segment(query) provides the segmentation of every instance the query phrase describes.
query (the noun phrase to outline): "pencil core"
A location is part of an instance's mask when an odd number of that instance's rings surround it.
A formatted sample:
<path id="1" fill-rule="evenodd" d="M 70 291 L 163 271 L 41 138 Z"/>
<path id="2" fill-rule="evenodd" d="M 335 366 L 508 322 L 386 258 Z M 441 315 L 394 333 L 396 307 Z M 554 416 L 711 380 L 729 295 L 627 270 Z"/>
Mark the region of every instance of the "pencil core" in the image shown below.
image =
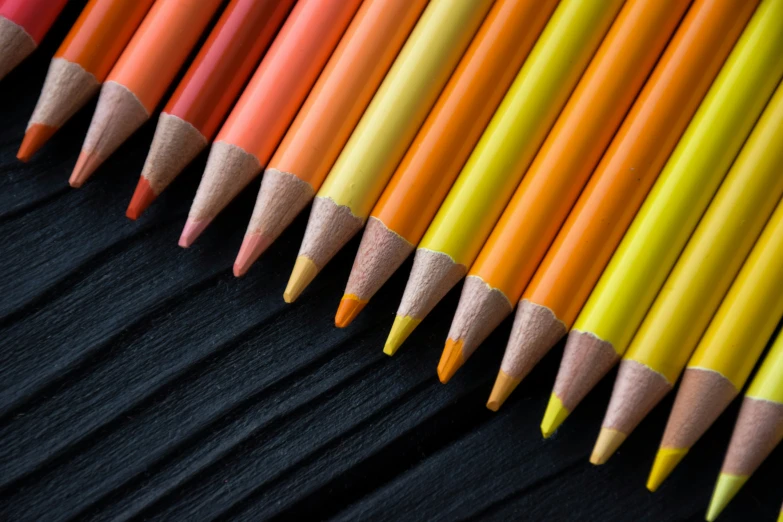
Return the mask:
<path id="1" fill-rule="evenodd" d="M 671 448 L 661 447 L 658 451 L 646 486 L 651 492 L 655 492 L 676 467 L 688 452 L 688 448 Z"/>
<path id="2" fill-rule="evenodd" d="M 126 217 L 132 220 L 138 219 L 143 212 L 147 209 L 157 196 L 150 185 L 148 181 L 144 176 L 140 176 L 139 180 L 131 200 L 126 211 Z"/>
<path id="3" fill-rule="evenodd" d="M 210 219 L 205 219 L 197 220 L 190 218 L 188 218 L 184 227 L 178 245 L 183 248 L 189 248 L 208 226 L 211 221 Z"/>
<path id="4" fill-rule="evenodd" d="M 518 385 L 522 381 L 509 375 L 500 369 L 487 404 L 487 408 L 493 411 L 497 412 L 502 405 Z"/>
<path id="5" fill-rule="evenodd" d="M 396 315 L 393 325 L 385 344 L 384 351 L 387 355 L 394 355 L 402 344 L 418 325 L 421 321 L 418 319 L 408 316 L 404 316 Z"/>
<path id="6" fill-rule="evenodd" d="M 236 277 L 241 277 L 245 275 L 249 269 L 272 243 L 275 239 L 261 233 L 248 233 L 245 236 L 233 267 L 233 272 Z"/>
<path id="7" fill-rule="evenodd" d="M 56 132 L 57 128 L 52 126 L 37 123 L 33 123 L 28 128 L 25 133 L 22 143 L 17 154 L 17 158 L 21 161 L 26 162 L 50 139 L 52 135 Z"/>
<path id="8" fill-rule="evenodd" d="M 438 377 L 441 383 L 446 384 L 454 375 L 464 363 L 463 348 L 463 340 L 454 340 L 448 337 L 437 368 Z"/>
<path id="9" fill-rule="evenodd" d="M 552 392 L 541 425 L 542 434 L 544 438 L 549 438 L 559 427 L 563 423 L 570 413 L 568 409 L 563 404 L 561 400 Z"/>
<path id="10" fill-rule="evenodd" d="M 284 299 L 286 303 L 293 303 L 301 294 L 304 290 L 312 281 L 320 270 L 312 260 L 305 256 L 298 256 L 296 262 L 284 293 Z"/>
<path id="11" fill-rule="evenodd" d="M 716 484 L 705 519 L 709 522 L 713 522 L 725 508 L 747 481 L 749 477 L 745 476 L 740 476 L 721 473 Z"/>
<path id="12" fill-rule="evenodd" d="M 69 179 L 70 186 L 74 188 L 80 188 L 83 184 L 94 172 L 102 162 L 102 160 L 97 154 L 89 153 L 83 150 L 80 153 L 73 171 Z"/>
<path id="13" fill-rule="evenodd" d="M 609 459 L 617 450 L 627 438 L 627 434 L 611 428 L 602 428 L 600 432 L 589 461 L 594 465 L 604 465 Z"/>
<path id="14" fill-rule="evenodd" d="M 354 320 L 363 309 L 367 303 L 367 301 L 361 300 L 357 296 L 350 294 L 346 294 L 341 299 L 335 318 L 335 325 L 339 328 L 345 328 Z"/>

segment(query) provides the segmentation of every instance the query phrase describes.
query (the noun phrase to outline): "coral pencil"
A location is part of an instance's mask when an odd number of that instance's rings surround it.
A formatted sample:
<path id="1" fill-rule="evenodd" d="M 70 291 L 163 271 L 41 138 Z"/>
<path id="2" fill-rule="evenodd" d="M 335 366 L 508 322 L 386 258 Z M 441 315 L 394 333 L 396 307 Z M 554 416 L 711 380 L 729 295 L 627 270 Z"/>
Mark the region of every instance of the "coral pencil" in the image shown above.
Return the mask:
<path id="1" fill-rule="evenodd" d="M 491 6 L 494 0 L 476 0 L 469 2 L 454 2 L 450 0 L 432 0 L 425 10 L 316 196 L 299 253 L 284 295 L 286 302 L 293 302 L 338 250 L 360 230 L 395 169 Z"/>
<path id="2" fill-rule="evenodd" d="M 427 0 L 401 2 L 396 0 L 365 0 L 347 30 L 307 99 L 266 168 L 256 204 L 241 248 L 234 266 L 234 274 L 241 277 L 258 258 L 311 200 L 320 187 L 404 43 L 427 3 Z"/>
<path id="3" fill-rule="evenodd" d="M 714 521 L 783 438 L 783 335 L 779 334 L 746 393 L 710 504 L 706 518 L 710 522 Z"/>
<path id="4" fill-rule="evenodd" d="M 293 5 L 294 0 L 231 0 L 160 116 L 152 143 L 142 173 L 125 215 L 135 220 L 196 156 L 206 147 L 227 114 Z"/>
<path id="5" fill-rule="evenodd" d="M 587 391 L 613 366 L 624 352 L 683 248 L 773 91 L 781 73 L 782 59 L 780 25 L 783 18 L 776 18 L 783 3 L 766 2 L 757 10 L 700 106 L 578 317 L 569 336 L 566 351 L 581 352 L 580 359 L 591 363 L 578 370 L 588 382 Z"/>
<path id="6" fill-rule="evenodd" d="M 563 0 L 558 6 L 476 146 L 417 248 L 413 268 L 384 350 L 389 355 L 393 354 L 442 297 L 461 279 L 479 251 L 582 73 L 622 5 L 622 0 L 599 1 Z"/>
<path id="7" fill-rule="evenodd" d="M 602 432 L 605 440 L 618 440 L 629 433 L 642 419 L 673 387 L 737 273 L 783 193 L 783 148 L 775 146 L 783 140 L 783 89 L 779 88 L 764 112 L 647 314 L 623 359 Z"/>
<path id="8" fill-rule="evenodd" d="M 440 381 L 447 382 L 490 333 L 512 310 L 600 158 L 688 6 L 691 0 L 628 0 L 620 12 L 491 234 L 468 273 L 438 368 Z M 504 399 L 511 390 L 507 385 L 520 382 L 518 359 L 512 351 L 507 351 L 497 384 Z M 497 409 L 503 398 L 490 401 L 490 407 Z"/>
<path id="9" fill-rule="evenodd" d="M 211 148 L 206 167 L 179 242 L 182 247 L 189 247 L 220 211 L 260 172 L 271 156 L 322 70 L 360 5 L 362 0 L 305 0 L 297 3 L 219 132 Z"/>
<path id="10" fill-rule="evenodd" d="M 0 6 L 0 81 L 9 72 L 34 51 L 66 4 L 67 0 L 2 0 Z"/>
<path id="11" fill-rule="evenodd" d="M 154 0 L 90 0 L 52 59 L 42 91 L 26 130 L 17 158 L 25 162 L 72 116 L 97 92 L 152 4 Z"/>
<path id="12" fill-rule="evenodd" d="M 779 204 L 776 210 L 714 317 L 688 364 L 678 391 L 647 485 L 648 490 L 655 491 L 697 441 L 742 389 L 783 314 L 783 223 L 783 204 Z"/>
<path id="13" fill-rule="evenodd" d="M 93 118 L 69 183 L 74 187 L 80 187 L 106 159 L 136 130 L 149 118 L 210 20 L 221 4 L 221 0 L 158 0 L 154 4 L 103 84 Z"/>
<path id="14" fill-rule="evenodd" d="M 340 327 L 347 326 L 388 278 L 415 248 L 507 90 L 557 4 L 556 0 L 497 0 L 438 100 L 370 215 L 335 322 Z"/>
<path id="15" fill-rule="evenodd" d="M 733 0 L 695 0 L 652 74 L 524 293 L 518 307 L 507 350 L 516 350 L 525 364 L 520 374 L 524 376 L 569 329 L 664 165 L 756 6 L 758 2 L 740 2 Z M 577 405 L 592 386 L 588 369 L 595 363 L 581 352 L 569 351 L 563 359 L 541 428 L 545 436 L 551 434 Z"/>

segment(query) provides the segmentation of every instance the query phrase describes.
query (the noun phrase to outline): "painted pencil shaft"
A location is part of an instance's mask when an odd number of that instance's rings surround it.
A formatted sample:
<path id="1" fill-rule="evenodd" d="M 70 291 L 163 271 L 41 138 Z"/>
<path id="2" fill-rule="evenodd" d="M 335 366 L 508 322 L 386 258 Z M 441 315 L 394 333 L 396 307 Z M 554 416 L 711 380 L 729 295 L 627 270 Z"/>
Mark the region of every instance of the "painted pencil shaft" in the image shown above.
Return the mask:
<path id="1" fill-rule="evenodd" d="M 688 364 L 675 400 L 647 485 L 648 489 L 655 491 L 698 440 L 742 389 L 783 314 L 783 265 L 780 261 L 783 257 L 783 202 L 773 214 L 713 319 Z"/>
<path id="2" fill-rule="evenodd" d="M 733 498 L 772 451 L 783 439 L 783 335 L 779 334 L 747 391 L 733 433 L 710 504 L 706 517 L 709 522 L 713 521 Z"/>
<path id="3" fill-rule="evenodd" d="M 561 1 L 479 141 L 421 241 L 417 250 L 412 271 L 385 348 L 386 353 L 393 354 L 435 305 L 464 275 L 477 254 L 555 120 L 621 6 L 621 1 L 595 2 Z"/>
<path id="4" fill-rule="evenodd" d="M 30 54 L 34 51 L 66 4 L 67 0 L 5 0 L 0 3 L 0 51 L 0 81 Z"/>
<path id="5" fill-rule="evenodd" d="M 783 89 L 778 88 L 758 122 L 647 314 L 628 351 L 624 356 L 603 426 L 627 436 L 655 405 L 671 390 L 756 240 L 783 193 L 783 181 L 779 174 L 783 161 L 783 151 L 773 145 L 783 139 Z"/>
<path id="6" fill-rule="evenodd" d="M 441 380 L 447 381 L 504 318 L 509 315 L 598 162 L 688 6 L 691 0 L 630 0 L 623 7 L 503 213 L 469 271 L 441 360 L 455 361 L 440 373 Z M 521 379 L 523 368 L 513 347 L 506 354 L 501 370 L 515 379 Z M 454 350 L 459 356 L 450 356 Z"/>
<path id="7" fill-rule="evenodd" d="M 211 148 L 206 167 L 179 242 L 182 247 L 189 247 L 214 218 L 262 169 L 268 161 L 331 55 L 360 5 L 361 0 L 321 0 L 296 3 L 293 9 L 217 135 Z"/>
<path id="8" fill-rule="evenodd" d="M 293 5 L 293 0 L 232 0 L 225 10 L 161 114 L 141 176 L 126 214 L 130 219 L 136 219 L 153 201 L 206 146 L 214 136 L 234 102 Z"/>
<path id="9" fill-rule="evenodd" d="M 220 5 L 222 0 L 163 0 L 155 2 L 112 69 L 102 87 L 97 106 L 80 154 L 69 181 L 72 187 L 80 187 L 109 156 L 149 118 Z"/>
<path id="10" fill-rule="evenodd" d="M 154 0 L 90 0 L 58 49 L 50 65 L 42 91 L 28 125 L 17 156 L 21 161 L 26 161 L 74 114 L 86 104 L 99 89 L 152 4 Z"/>
<path id="11" fill-rule="evenodd" d="M 495 3 L 428 117 L 371 213 L 335 322 L 340 327 L 347 326 L 388 278 L 415 248 L 466 160 L 543 28 L 556 5 L 556 1 L 502 0 Z"/>
<path id="12" fill-rule="evenodd" d="M 266 169 L 253 213 L 234 267 L 235 276 L 244 275 L 248 269 L 311 200 L 327 175 L 396 57 L 427 3 L 423 0 L 404 2 L 393 0 L 368 0 L 363 3 L 275 153 Z"/>
<path id="13" fill-rule="evenodd" d="M 395 169 L 491 6 L 492 0 L 454 3 L 450 0 L 434 0 L 430 2 L 317 194 L 295 266 L 284 295 L 287 302 L 292 302 L 342 246 L 360 230 Z"/>
<path id="14" fill-rule="evenodd" d="M 513 326 L 510 343 L 517 343 L 519 350 L 534 360 L 547 352 L 561 335 L 569 329 L 653 184 L 756 6 L 757 2 L 734 2 L 722 0 L 696 0 L 686 15 L 637 100 L 523 295 Z M 562 423 L 616 359 L 614 349 L 602 350 L 598 339 L 584 337 L 589 349 L 568 350 L 564 356 L 541 428 L 547 437 Z M 539 328 L 540 323 L 532 319 L 544 314 L 551 326 Z"/>

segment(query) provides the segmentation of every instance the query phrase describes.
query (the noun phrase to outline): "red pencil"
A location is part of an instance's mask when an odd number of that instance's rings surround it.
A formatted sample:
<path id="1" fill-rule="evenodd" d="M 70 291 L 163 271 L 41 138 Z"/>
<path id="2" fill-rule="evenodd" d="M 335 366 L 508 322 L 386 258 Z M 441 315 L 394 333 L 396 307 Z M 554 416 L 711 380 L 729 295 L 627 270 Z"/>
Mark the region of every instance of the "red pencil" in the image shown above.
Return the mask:
<path id="1" fill-rule="evenodd" d="M 65 5 L 68 0 L 5 0 L 0 2 L 0 80 L 35 50 Z"/>

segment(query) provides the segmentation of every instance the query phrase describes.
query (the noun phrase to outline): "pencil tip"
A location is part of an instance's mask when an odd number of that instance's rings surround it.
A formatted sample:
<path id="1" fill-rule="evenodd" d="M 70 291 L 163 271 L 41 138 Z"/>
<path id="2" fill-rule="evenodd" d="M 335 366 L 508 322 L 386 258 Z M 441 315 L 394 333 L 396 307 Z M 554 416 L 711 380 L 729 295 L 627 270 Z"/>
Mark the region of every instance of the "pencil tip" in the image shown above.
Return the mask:
<path id="1" fill-rule="evenodd" d="M 446 384 L 460 368 L 464 363 L 462 348 L 463 344 L 462 340 L 454 340 L 448 337 L 437 368 L 438 377 L 441 383 Z"/>
<path id="2" fill-rule="evenodd" d="M 671 448 L 661 447 L 658 451 L 646 486 L 649 491 L 655 492 L 677 466 L 687 453 L 689 449 L 683 448 Z"/>
<path id="3" fill-rule="evenodd" d="M 126 210 L 126 217 L 132 220 L 137 220 L 140 216 L 149 206 L 153 202 L 157 196 L 151 187 L 148 180 L 144 176 L 140 176 L 139 180 L 131 200 Z"/>
<path id="4" fill-rule="evenodd" d="M 26 131 L 17 155 L 17 157 L 20 161 L 27 162 L 51 137 L 57 131 L 56 127 L 51 126 L 38 123 L 35 123 L 30 125 Z"/>
<path id="5" fill-rule="evenodd" d="M 188 218 L 184 227 L 178 243 L 179 246 L 183 248 L 189 248 L 202 233 L 210 223 L 210 219 L 195 220 L 191 218 Z"/>
<path id="6" fill-rule="evenodd" d="M 545 439 L 550 437 L 560 426 L 570 414 L 569 410 L 565 407 L 560 399 L 552 392 L 541 425 L 542 434 Z"/>
<path id="7" fill-rule="evenodd" d="M 293 303 L 318 274 L 319 270 L 315 263 L 308 257 L 301 255 L 297 258 L 293 269 L 284 293 L 284 299 L 286 303 Z"/>
<path id="8" fill-rule="evenodd" d="M 705 519 L 709 522 L 713 522 L 720 514 L 748 480 L 748 476 L 741 476 L 721 473 L 718 478 Z"/>
<path id="9" fill-rule="evenodd" d="M 351 294 L 345 294 L 342 298 L 335 316 L 335 325 L 339 328 L 344 328 L 351 324 L 351 323 L 363 309 L 367 303 L 367 300 L 362 300 L 355 295 Z"/>
<path id="10" fill-rule="evenodd" d="M 627 438 L 627 434 L 611 428 L 604 428 L 602 427 L 591 455 L 590 462 L 594 465 L 604 465 L 617 450 Z"/>
<path id="11" fill-rule="evenodd" d="M 73 171 L 68 182 L 74 188 L 80 188 L 84 183 L 94 172 L 102 162 L 97 154 L 86 153 L 83 149 L 80 153 Z"/>
<path id="12" fill-rule="evenodd" d="M 233 272 L 236 277 L 244 276 L 259 257 L 271 244 L 273 240 L 260 233 L 248 233 L 245 236 L 234 264 Z"/>
<path id="13" fill-rule="evenodd" d="M 394 355 L 403 343 L 418 325 L 422 321 L 409 316 L 404 316 L 396 315 L 390 332 L 385 343 L 384 349 L 384 353 L 390 356 Z"/>
<path id="14" fill-rule="evenodd" d="M 508 398 L 521 381 L 509 375 L 500 369 L 486 406 L 491 410 L 497 412 L 502 405 Z"/>

